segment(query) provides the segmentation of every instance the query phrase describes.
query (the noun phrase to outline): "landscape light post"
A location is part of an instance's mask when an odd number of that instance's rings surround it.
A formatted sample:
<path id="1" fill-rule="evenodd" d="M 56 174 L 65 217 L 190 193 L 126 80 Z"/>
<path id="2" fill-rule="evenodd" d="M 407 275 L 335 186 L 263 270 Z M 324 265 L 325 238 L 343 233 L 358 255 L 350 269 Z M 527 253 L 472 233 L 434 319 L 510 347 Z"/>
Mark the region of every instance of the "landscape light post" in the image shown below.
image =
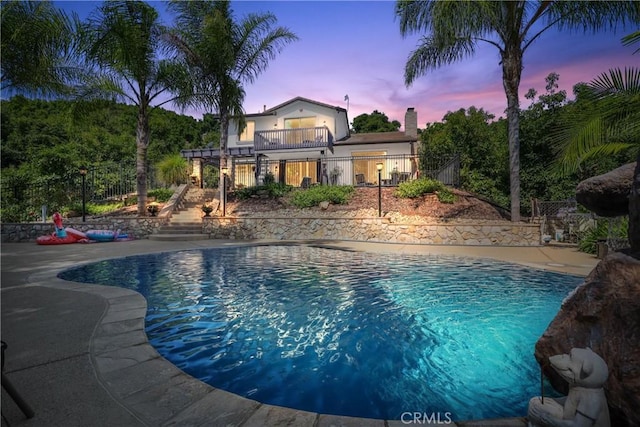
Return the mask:
<path id="1" fill-rule="evenodd" d="M 382 215 L 382 208 L 381 187 L 381 174 L 383 167 L 383 162 L 379 162 L 375 164 L 378 172 L 378 216 L 381 217 Z"/>
<path id="2" fill-rule="evenodd" d="M 228 167 L 222 167 L 221 170 L 223 177 L 223 196 L 222 194 L 223 202 L 222 200 L 223 209 L 222 216 L 225 217 L 226 215 L 226 210 L 227 200 L 226 200 L 227 182 L 226 182 L 228 171 Z"/>
<path id="3" fill-rule="evenodd" d="M 84 165 L 79 168 L 79 172 L 82 178 L 82 222 L 86 222 L 86 177 L 88 170 Z"/>

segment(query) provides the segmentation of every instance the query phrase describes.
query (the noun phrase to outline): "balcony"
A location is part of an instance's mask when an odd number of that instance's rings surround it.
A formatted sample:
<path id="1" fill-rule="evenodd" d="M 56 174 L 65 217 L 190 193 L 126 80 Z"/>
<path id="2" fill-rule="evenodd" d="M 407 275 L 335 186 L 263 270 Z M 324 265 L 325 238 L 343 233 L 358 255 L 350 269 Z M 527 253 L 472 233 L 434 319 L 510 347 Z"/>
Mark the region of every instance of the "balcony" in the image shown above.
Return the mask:
<path id="1" fill-rule="evenodd" d="M 254 135 L 254 148 L 255 152 L 278 150 L 314 148 L 326 148 L 333 152 L 333 136 L 327 127 L 321 127 L 278 130 L 255 131 Z"/>

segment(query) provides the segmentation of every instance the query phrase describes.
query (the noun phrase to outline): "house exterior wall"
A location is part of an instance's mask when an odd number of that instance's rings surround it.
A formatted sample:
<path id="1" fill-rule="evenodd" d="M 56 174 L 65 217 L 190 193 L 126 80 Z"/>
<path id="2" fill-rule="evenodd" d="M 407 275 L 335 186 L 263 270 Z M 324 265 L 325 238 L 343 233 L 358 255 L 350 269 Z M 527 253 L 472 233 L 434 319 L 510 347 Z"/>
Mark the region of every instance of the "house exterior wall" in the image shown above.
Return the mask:
<path id="1" fill-rule="evenodd" d="M 249 141 L 240 141 L 240 137 L 238 129 L 238 123 L 234 120 L 232 120 L 229 126 L 228 147 L 242 147 L 253 146 L 253 140 Z M 266 115 L 264 116 L 250 116 L 246 118 L 246 121 L 255 121 L 255 130 L 271 130 L 277 122 L 277 116 L 273 115 Z"/>
<path id="2" fill-rule="evenodd" d="M 274 112 L 265 112 L 265 115 L 250 115 L 246 117 L 246 121 L 255 121 L 255 131 L 261 131 L 277 129 L 285 129 L 285 120 L 293 118 L 315 117 L 315 127 L 319 127 L 326 126 L 333 135 L 335 140 L 341 139 L 347 136 L 349 132 L 348 123 L 346 112 L 332 108 L 326 107 L 301 100 L 298 100 L 286 105 Z M 237 121 L 231 121 L 229 129 L 228 147 L 240 147 L 253 145 L 253 141 L 240 141 Z"/>
<path id="3" fill-rule="evenodd" d="M 247 114 L 246 120 L 250 125 L 245 132 L 245 140 L 241 140 L 237 122 L 232 121 L 229 128 L 228 145 L 229 149 L 254 147 L 258 144 L 255 161 L 251 162 L 247 157 L 237 158 L 238 166 L 231 174 L 239 184 L 248 185 L 260 184 L 267 172 L 272 173 L 277 181 L 299 186 L 303 180 L 309 180 L 313 183 L 329 182 L 337 185 L 375 184 L 381 179 L 384 186 L 398 184 L 400 173 L 403 180 L 416 176 L 417 164 L 413 156 L 416 142 L 404 142 L 408 138 L 417 138 L 417 114 L 413 108 L 408 109 L 405 118 L 405 132 L 392 132 L 387 135 L 371 134 L 350 135 L 347 111 L 341 108 L 298 97 L 258 114 Z M 306 119 L 294 125 L 304 128 L 327 128 L 331 135 L 324 142 L 332 145 L 301 144 L 284 142 L 281 146 L 264 145 L 278 141 L 288 141 L 288 135 L 298 135 L 288 124 L 287 119 Z M 379 175 L 375 164 L 381 161 L 385 164 Z M 257 139 L 256 132 L 265 132 Z"/>

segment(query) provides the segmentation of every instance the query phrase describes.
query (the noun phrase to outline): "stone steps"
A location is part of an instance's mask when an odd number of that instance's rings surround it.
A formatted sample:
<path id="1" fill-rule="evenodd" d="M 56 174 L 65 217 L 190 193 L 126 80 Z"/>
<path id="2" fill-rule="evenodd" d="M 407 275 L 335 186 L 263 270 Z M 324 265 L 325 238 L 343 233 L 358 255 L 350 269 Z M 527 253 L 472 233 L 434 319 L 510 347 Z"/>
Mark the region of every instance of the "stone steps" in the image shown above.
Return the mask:
<path id="1" fill-rule="evenodd" d="M 149 240 L 166 241 L 175 241 L 204 240 L 209 239 L 209 235 L 202 233 L 202 219 L 204 215 L 201 208 L 204 203 L 210 203 L 213 207 L 217 206 L 217 202 L 215 198 L 217 191 L 212 189 L 203 189 L 191 187 L 188 190 L 179 206 L 178 210 L 172 214 L 170 221 L 167 225 L 161 227 L 158 232 L 149 236 Z"/>

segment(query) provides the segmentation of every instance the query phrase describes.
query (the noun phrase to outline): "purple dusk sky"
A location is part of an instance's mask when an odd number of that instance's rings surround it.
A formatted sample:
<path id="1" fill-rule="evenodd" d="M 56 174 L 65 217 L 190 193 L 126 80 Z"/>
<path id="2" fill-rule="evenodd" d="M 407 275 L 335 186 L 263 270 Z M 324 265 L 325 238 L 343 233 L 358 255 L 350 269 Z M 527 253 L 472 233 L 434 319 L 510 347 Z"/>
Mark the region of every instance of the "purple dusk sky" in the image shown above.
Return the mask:
<path id="1" fill-rule="evenodd" d="M 349 96 L 349 121 L 361 114 L 377 110 L 385 113 L 392 120 L 404 121 L 404 113 L 409 106 L 417 109 L 419 127 L 424 127 L 427 122 L 441 121 L 446 112 L 474 106 L 482 108 L 498 117 L 503 116 L 506 104 L 497 49 L 485 43 L 480 45 L 474 56 L 430 72 L 419 78 L 408 89 L 404 83 L 404 66 L 409 55 L 420 39 L 417 35 L 402 39 L 394 13 L 395 1 L 232 1 L 232 7 L 237 19 L 253 12 L 271 12 L 278 18 L 278 25 L 287 27 L 301 39 L 287 46 L 253 85 L 246 85 L 245 109 L 248 114 L 258 112 L 299 96 L 346 108 L 345 94 Z M 520 88 L 521 105 L 524 109 L 529 103 L 523 96 L 532 87 L 542 94 L 545 89 L 545 77 L 553 71 L 560 75 L 559 86 L 572 98 L 572 86 L 579 82 L 586 82 L 614 67 L 637 67 L 640 63 L 640 54 L 632 55 L 638 46 L 623 47 L 619 39 L 635 30 L 628 26 L 615 32 L 605 31 L 596 34 L 548 30 L 525 51 L 524 66 Z M 83 19 L 99 2 L 55 2 L 67 11 L 76 10 Z M 166 24 L 170 18 L 162 2 L 149 2 L 158 9 Z M 193 116 L 200 117 L 206 111 L 189 111 Z"/>

